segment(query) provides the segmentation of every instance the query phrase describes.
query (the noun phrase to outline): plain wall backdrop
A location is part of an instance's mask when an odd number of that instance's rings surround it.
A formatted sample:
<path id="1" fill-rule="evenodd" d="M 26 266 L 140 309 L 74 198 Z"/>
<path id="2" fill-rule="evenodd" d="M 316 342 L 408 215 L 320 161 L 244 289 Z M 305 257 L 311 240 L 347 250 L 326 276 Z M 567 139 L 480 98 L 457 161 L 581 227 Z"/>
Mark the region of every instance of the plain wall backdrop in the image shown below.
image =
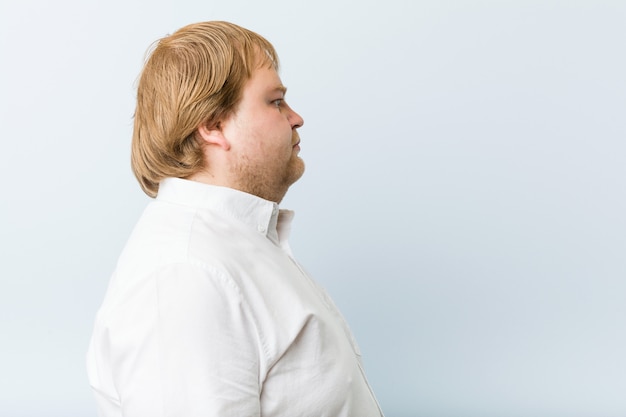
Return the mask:
<path id="1" fill-rule="evenodd" d="M 300 261 L 333 296 L 359 340 L 369 379 L 388 417 L 626 416 L 626 52 L 626 2 L 622 0 L 509 0 L 265 1 L 129 0 L 2 0 L 0 7 L 0 415 L 15 417 L 95 417 L 95 405 L 85 374 L 84 360 L 93 321 L 117 258 L 146 201 L 130 171 L 129 156 L 135 81 L 150 43 L 184 25 L 203 20 L 229 20 L 261 33 L 277 46 L 290 105 L 304 117 L 301 155 L 308 165 L 304 178 L 292 188 L 283 205 L 296 210 L 292 247 Z"/>

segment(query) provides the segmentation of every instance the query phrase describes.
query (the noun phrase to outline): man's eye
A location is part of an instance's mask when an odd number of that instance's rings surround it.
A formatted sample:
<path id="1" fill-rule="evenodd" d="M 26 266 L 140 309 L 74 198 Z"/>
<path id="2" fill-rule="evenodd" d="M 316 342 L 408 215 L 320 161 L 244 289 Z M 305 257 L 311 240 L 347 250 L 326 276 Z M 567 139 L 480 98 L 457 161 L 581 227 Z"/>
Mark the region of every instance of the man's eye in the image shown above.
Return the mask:
<path id="1" fill-rule="evenodd" d="M 274 100 L 273 103 L 276 107 L 280 107 L 281 105 L 284 101 L 284 99 L 276 99 L 278 100 Z"/>

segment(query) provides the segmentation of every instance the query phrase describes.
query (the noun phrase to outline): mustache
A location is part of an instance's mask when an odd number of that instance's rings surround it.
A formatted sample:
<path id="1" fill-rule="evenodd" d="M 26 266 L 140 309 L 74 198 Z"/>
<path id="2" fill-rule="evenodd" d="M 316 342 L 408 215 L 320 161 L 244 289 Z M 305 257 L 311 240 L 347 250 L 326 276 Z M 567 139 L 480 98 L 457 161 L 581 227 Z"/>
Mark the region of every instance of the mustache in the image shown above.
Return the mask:
<path id="1" fill-rule="evenodd" d="M 297 131 L 295 130 L 293 130 L 292 137 L 292 145 L 294 145 L 300 142 L 300 137 Z"/>

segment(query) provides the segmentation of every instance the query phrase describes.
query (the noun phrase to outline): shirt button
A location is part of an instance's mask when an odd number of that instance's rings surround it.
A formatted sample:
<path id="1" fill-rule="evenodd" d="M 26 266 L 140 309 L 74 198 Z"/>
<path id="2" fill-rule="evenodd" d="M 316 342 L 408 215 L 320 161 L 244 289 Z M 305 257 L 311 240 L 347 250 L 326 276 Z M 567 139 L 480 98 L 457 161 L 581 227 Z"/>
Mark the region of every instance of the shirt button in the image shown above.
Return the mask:
<path id="1" fill-rule="evenodd" d="M 266 228 L 262 225 L 260 223 L 257 227 L 257 229 L 260 233 L 264 233 L 266 232 Z"/>

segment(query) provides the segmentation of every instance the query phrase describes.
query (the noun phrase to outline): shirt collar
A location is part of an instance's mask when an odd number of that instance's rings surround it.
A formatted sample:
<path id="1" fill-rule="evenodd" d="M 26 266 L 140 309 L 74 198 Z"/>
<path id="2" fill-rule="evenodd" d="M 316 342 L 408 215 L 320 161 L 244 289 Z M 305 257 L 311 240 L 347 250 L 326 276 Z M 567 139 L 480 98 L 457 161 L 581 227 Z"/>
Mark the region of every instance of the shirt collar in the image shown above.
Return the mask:
<path id="1" fill-rule="evenodd" d="M 280 210 L 278 204 L 241 191 L 226 187 L 216 186 L 179 178 L 165 178 L 160 184 L 156 200 L 203 209 L 213 210 L 238 220 L 257 232 L 262 234 L 276 244 L 287 249 L 287 241 L 294 212 L 287 210 Z"/>

